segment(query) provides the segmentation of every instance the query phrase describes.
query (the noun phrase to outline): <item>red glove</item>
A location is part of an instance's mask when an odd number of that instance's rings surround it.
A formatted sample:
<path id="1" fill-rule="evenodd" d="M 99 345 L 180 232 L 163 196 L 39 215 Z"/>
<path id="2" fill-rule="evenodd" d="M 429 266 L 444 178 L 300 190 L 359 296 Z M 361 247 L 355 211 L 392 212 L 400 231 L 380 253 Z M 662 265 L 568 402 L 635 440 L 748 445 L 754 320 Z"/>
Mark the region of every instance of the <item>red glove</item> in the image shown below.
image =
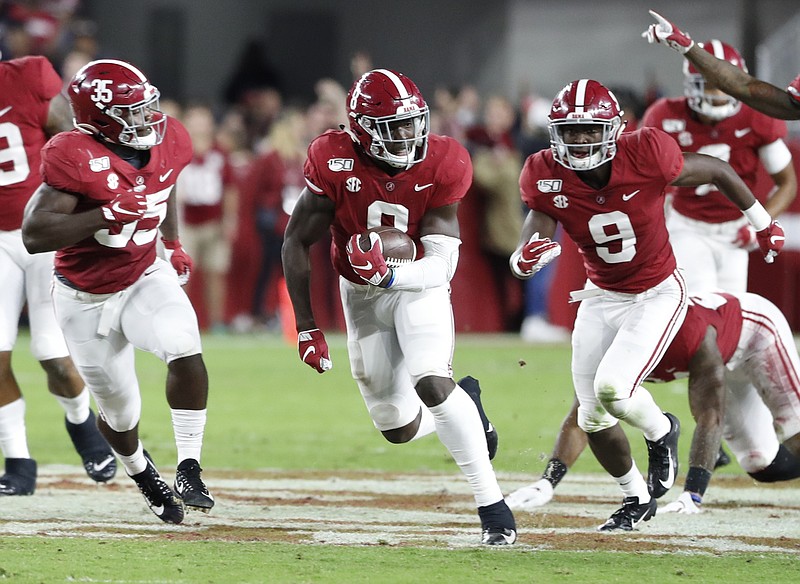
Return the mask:
<path id="1" fill-rule="evenodd" d="M 526 279 L 531 277 L 553 260 L 561 254 L 560 243 L 551 241 L 549 238 L 539 239 L 539 233 L 535 232 L 527 243 L 511 255 L 510 262 L 510 266 L 515 275 L 520 278 Z"/>
<path id="2" fill-rule="evenodd" d="M 735 238 L 733 241 L 734 245 L 749 252 L 754 251 L 759 248 L 758 242 L 757 241 L 755 229 L 749 224 L 745 224 L 739 229 Z"/>
<path id="3" fill-rule="evenodd" d="M 756 236 L 759 248 L 765 255 L 764 259 L 766 263 L 772 263 L 775 257 L 779 254 L 783 247 L 785 242 L 785 234 L 783 229 L 777 220 L 773 220 L 768 227 L 760 231 L 756 232 Z"/>
<path id="4" fill-rule="evenodd" d="M 389 269 L 383 256 L 382 251 L 382 243 L 379 235 L 374 232 L 369 233 L 370 241 L 370 248 L 367 250 L 362 250 L 359 244 L 360 235 L 353 235 L 348 242 L 346 246 L 346 250 L 349 262 L 354 271 L 364 280 L 373 285 L 378 286 L 388 273 Z"/>
<path id="5" fill-rule="evenodd" d="M 683 32 L 672 23 L 651 9 L 649 13 L 658 21 L 657 24 L 651 24 L 648 28 L 642 35 L 650 44 L 657 43 L 664 43 L 682 55 L 694 46 L 694 42 L 688 34 Z"/>
<path id="6" fill-rule="evenodd" d="M 146 197 L 139 193 L 128 191 L 118 195 L 105 205 L 101 207 L 104 217 L 108 221 L 113 223 L 122 224 L 132 223 L 142 218 L 147 209 Z"/>
<path id="7" fill-rule="evenodd" d="M 298 333 L 298 348 L 301 360 L 319 372 L 322 373 L 332 368 L 332 362 L 329 356 L 329 349 L 323 333 L 320 329 L 312 329 L 310 330 L 302 331 Z"/>
<path id="8" fill-rule="evenodd" d="M 193 266 L 193 262 L 182 246 L 178 239 L 171 241 L 161 238 L 165 249 L 165 256 L 177 273 L 180 284 L 182 287 L 188 283 Z"/>

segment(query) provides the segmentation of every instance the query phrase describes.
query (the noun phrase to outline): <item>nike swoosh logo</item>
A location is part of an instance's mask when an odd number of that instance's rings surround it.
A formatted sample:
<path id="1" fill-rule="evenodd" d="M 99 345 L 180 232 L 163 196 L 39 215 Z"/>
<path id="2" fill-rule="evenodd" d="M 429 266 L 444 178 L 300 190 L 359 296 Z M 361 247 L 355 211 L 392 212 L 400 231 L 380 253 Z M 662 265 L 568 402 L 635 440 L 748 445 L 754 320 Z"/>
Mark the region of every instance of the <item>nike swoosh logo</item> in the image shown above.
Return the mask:
<path id="1" fill-rule="evenodd" d="M 671 463 L 669 466 L 669 471 L 668 476 L 666 481 L 659 479 L 659 481 L 664 488 L 668 489 L 672 487 L 674 483 L 674 468 Z M 670 448 L 669 451 L 669 458 L 672 459 L 672 453 Z"/>
<path id="2" fill-rule="evenodd" d="M 773 244 L 775 244 L 780 241 L 784 241 L 786 237 L 782 236 L 771 236 L 770 238 L 770 242 Z"/>
<path id="3" fill-rule="evenodd" d="M 101 471 L 114 461 L 114 457 L 110 455 L 106 458 L 106 459 L 99 463 L 94 464 L 94 469 L 97 471 Z"/>
<path id="4" fill-rule="evenodd" d="M 433 183 L 423 185 L 415 184 L 414 189 L 417 192 L 421 191 L 434 185 L 433 184 Z"/>
<path id="5" fill-rule="evenodd" d="M 367 264 L 363 265 L 352 265 L 353 269 L 360 270 L 369 270 L 373 267 L 370 261 L 365 263 Z"/>
<path id="6" fill-rule="evenodd" d="M 151 506 L 151 510 L 159 517 L 164 513 L 164 509 L 165 509 L 164 505 L 159 505 L 161 506 Z"/>
<path id="7" fill-rule="evenodd" d="M 744 136 L 750 132 L 752 128 L 743 128 L 745 129 L 740 129 L 734 130 L 734 133 L 735 137 L 740 138 Z"/>
<path id="8" fill-rule="evenodd" d="M 126 214 L 134 216 L 138 216 L 140 214 L 138 213 L 129 211 L 121 207 L 119 202 L 117 202 L 112 205 L 112 209 L 120 213 Z"/>
<path id="9" fill-rule="evenodd" d="M 0 117 L 4 115 L 13 108 L 11 107 L 13 106 L 7 106 L 7 107 L 1 110 L 0 111 Z"/>
<path id="10" fill-rule="evenodd" d="M 623 201 L 628 201 L 634 197 L 634 196 L 640 192 L 640 189 L 637 189 L 637 190 L 631 193 L 627 194 L 623 194 L 622 197 Z"/>
<path id="11" fill-rule="evenodd" d="M 308 357 L 310 354 L 314 354 L 316 351 L 315 347 L 311 346 L 306 349 L 306 350 L 303 355 L 302 360 L 305 361 L 307 356 Z"/>
<path id="12" fill-rule="evenodd" d="M 159 181 L 162 182 L 166 181 L 172 173 L 174 169 L 171 169 L 164 174 L 159 176 Z"/>

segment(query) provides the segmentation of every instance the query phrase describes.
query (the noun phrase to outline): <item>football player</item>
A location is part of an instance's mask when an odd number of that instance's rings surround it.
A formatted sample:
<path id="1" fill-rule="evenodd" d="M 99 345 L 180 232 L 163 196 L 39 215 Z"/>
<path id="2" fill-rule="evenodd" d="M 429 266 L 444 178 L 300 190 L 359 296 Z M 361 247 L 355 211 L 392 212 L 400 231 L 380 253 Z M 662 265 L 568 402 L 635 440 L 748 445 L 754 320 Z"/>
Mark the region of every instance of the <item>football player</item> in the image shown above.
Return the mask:
<path id="1" fill-rule="evenodd" d="M 430 134 L 429 108 L 414 82 L 403 74 L 380 68 L 362 75 L 350 88 L 346 102 L 350 127 L 324 133 L 311 143 L 305 165 L 306 185 L 287 225 L 282 256 L 284 271 L 297 322 L 299 353 L 304 362 L 322 374 L 333 367 L 325 337 L 316 324 L 309 291 L 309 247 L 330 230 L 332 261 L 338 273 L 347 331 L 350 366 L 373 423 L 390 443 L 405 443 L 435 432 L 467 477 L 472 488 L 482 526 L 482 544 L 507 546 L 517 539 L 514 519 L 504 500 L 492 468 L 487 444 L 495 433 L 482 410 L 477 383 L 457 384 L 452 377 L 451 359 L 454 346 L 454 327 L 449 284 L 457 265 L 460 242 L 457 209 L 472 180 L 472 165 L 467 151 L 455 139 Z M 358 236 L 370 227 L 393 225 L 421 244 L 425 257 L 397 268 L 389 268 L 381 252 L 379 235 L 372 233 L 368 247 L 359 247 Z"/>
<path id="2" fill-rule="evenodd" d="M 662 411 L 641 383 L 660 360 L 685 317 L 687 300 L 685 284 L 670 246 L 663 209 L 666 186 L 694 186 L 711 183 L 736 204 L 754 226 L 765 259 L 770 262 L 783 246 L 783 232 L 728 164 L 716 158 L 690 153 L 684 155 L 674 140 L 660 130 L 648 127 L 622 134 L 624 122 L 617 99 L 604 85 L 592 79 L 580 79 L 567 84 L 555 98 L 549 115 L 550 149 L 533 154 L 526 161 L 520 179 L 522 198 L 530 210 L 524 224 L 518 248 L 509 260 L 512 272 L 521 278 L 529 278 L 560 253 L 559 243 L 551 241 L 559 222 L 581 251 L 589 280 L 584 289 L 573 293 L 573 300 L 581 300 L 572 337 L 572 377 L 579 405 L 578 424 L 588 435 L 589 443 L 602 466 L 618 482 L 624 495 L 623 506 L 598 528 L 602 531 L 628 530 L 656 514 L 657 500 L 672 487 L 677 470 L 678 418 Z M 638 471 L 619 420 L 624 420 L 644 433 L 649 455 L 647 483 Z"/>
<path id="3" fill-rule="evenodd" d="M 783 139 L 787 133 L 786 123 L 757 112 L 722 92 L 713 82 L 708 82 L 688 60 L 685 64 L 685 96 L 680 98 L 662 98 L 653 103 L 643 115 L 641 125 L 659 128 L 670 134 L 684 152 L 695 152 L 717 157 L 729 163 L 752 191 L 756 185 L 758 172 L 762 166 L 773 178 L 774 188 L 764 206 L 773 218 L 787 209 L 796 196 L 797 182 L 791 154 Z M 738 209 L 711 185 L 671 188 L 672 198 L 667 223 L 671 242 L 678 263 L 684 270 L 684 277 L 690 294 L 719 290 L 745 293 L 747 286 L 749 251 L 758 248 L 754 230 Z M 746 71 L 746 65 L 736 49 L 718 39 L 698 44 L 698 48 L 725 60 Z"/>
<path id="4" fill-rule="evenodd" d="M 784 90 L 769 83 L 752 77 L 747 71 L 698 47 L 689 35 L 659 14 L 651 10 L 650 13 L 658 22 L 650 25 L 642 35 L 650 43 L 663 43 L 676 51 L 690 61 L 707 81 L 715 84 L 723 91 L 758 111 L 775 118 L 790 120 L 800 119 L 800 75 Z"/>
<path id="5" fill-rule="evenodd" d="M 62 82 L 50 62 L 42 56 L 31 56 L 0 62 L 0 158 L 3 162 L 0 173 L 0 272 L 3 276 L 3 285 L 0 289 L 0 448 L 5 459 L 5 473 L 0 478 L 0 496 L 31 495 L 35 491 L 37 466 L 28 449 L 25 422 L 25 402 L 11 367 L 12 351 L 17 339 L 20 316 L 27 301 L 31 338 L 31 351 L 46 373 L 48 388 L 64 409 L 66 427 L 88 475 L 97 482 L 109 481 L 116 473 L 116 462 L 110 447 L 97 429 L 95 416 L 90 407 L 90 395 L 69 356 L 67 346 L 55 318 L 50 291 L 54 253 L 31 255 L 23 245 L 20 228 L 25 205 L 41 181 L 39 173 L 40 151 L 48 137 L 66 128 L 67 122 L 61 112 L 65 111 L 65 100 L 60 94 Z"/>
<path id="6" fill-rule="evenodd" d="M 53 137 L 42 150 L 42 183 L 25 208 L 22 231 L 24 244 L 32 254 L 56 250 L 53 296 L 57 320 L 63 330 L 74 361 L 99 407 L 101 430 L 154 513 L 164 522 L 181 523 L 185 506 L 208 512 L 215 503 L 201 478 L 200 458 L 206 417 L 208 379 L 203 359 L 196 314 L 181 287 L 188 279 L 193 264 L 179 242 L 174 187 L 179 174 L 193 156 L 190 138 L 182 125 L 159 111 L 159 92 L 135 66 L 118 60 L 98 60 L 89 63 L 76 73 L 67 88 L 76 128 Z M 178 462 L 173 490 L 161 477 L 139 439 L 138 428 L 142 400 L 135 371 L 134 348 L 152 352 L 167 363 L 166 397 L 171 410 Z M 160 230 L 167 260 L 156 258 L 156 240 Z"/>
<path id="7" fill-rule="evenodd" d="M 727 440 L 740 465 L 751 477 L 760 482 L 784 481 L 800 477 L 800 361 L 789 325 L 780 310 L 765 298 L 751 293 L 708 293 L 690 299 L 686 319 L 661 362 L 650 375 L 647 381 L 666 382 L 687 376 L 690 408 L 697 423 L 689 455 L 689 469 L 682 494 L 674 501 L 665 506 L 662 512 L 698 513 L 714 467 L 716 446 L 722 436 Z M 553 497 L 553 490 L 587 445 L 586 434 L 577 426 L 577 401 L 561 427 L 552 456 L 542 479 L 510 494 L 506 499 L 512 509 L 529 510 L 546 504 Z"/>

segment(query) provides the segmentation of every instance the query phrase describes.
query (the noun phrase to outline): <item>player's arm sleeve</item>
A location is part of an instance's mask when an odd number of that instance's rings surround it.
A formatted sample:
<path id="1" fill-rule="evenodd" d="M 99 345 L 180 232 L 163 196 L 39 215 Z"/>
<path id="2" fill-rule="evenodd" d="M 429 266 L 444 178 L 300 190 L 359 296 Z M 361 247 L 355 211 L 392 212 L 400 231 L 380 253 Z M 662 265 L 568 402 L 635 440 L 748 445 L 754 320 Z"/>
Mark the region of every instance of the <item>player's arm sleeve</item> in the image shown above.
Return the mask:
<path id="1" fill-rule="evenodd" d="M 785 169 L 792 161 L 792 155 L 787 145 L 781 138 L 763 146 L 759 150 L 759 157 L 764 167 L 769 174 L 773 175 Z"/>
<path id="2" fill-rule="evenodd" d="M 392 289 L 418 292 L 447 284 L 452 278 L 455 273 L 459 257 L 460 239 L 441 234 L 429 234 L 420 238 L 425 253 L 423 258 L 409 264 L 394 268 L 394 279 L 389 287 Z"/>
<path id="3" fill-rule="evenodd" d="M 42 181 L 51 187 L 63 191 L 73 193 L 84 192 L 80 166 L 69 156 L 70 148 L 58 147 L 50 147 L 50 142 L 41 150 L 41 165 L 40 169 Z"/>
<path id="4" fill-rule="evenodd" d="M 684 164 L 684 158 L 678 143 L 668 133 L 656 128 L 642 128 L 641 140 L 643 146 L 648 146 L 652 152 L 652 156 L 651 160 L 656 162 L 663 178 L 666 184 L 670 184 L 681 174 Z"/>

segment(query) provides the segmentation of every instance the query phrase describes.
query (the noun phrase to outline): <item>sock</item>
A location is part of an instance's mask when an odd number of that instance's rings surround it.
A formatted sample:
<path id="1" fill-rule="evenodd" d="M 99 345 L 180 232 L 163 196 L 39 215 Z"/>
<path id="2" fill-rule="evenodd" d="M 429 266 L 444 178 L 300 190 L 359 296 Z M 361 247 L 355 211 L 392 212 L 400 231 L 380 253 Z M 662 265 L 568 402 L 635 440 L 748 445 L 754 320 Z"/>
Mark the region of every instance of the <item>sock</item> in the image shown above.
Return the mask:
<path id="1" fill-rule="evenodd" d="M 67 420 L 73 424 L 81 424 L 87 420 L 90 414 L 90 395 L 88 390 L 84 387 L 80 394 L 74 398 L 70 398 L 61 396 L 54 396 L 65 412 Z"/>
<path id="2" fill-rule="evenodd" d="M 430 408 L 435 423 L 437 435 L 465 475 L 472 489 L 478 507 L 488 506 L 502 500 L 503 496 L 487 453 L 485 435 L 480 417 L 474 403 L 464 390 L 457 386 L 443 403 Z"/>
<path id="3" fill-rule="evenodd" d="M 20 398 L 0 408 L 0 448 L 5 458 L 31 458 L 29 453 L 26 435 L 25 416 L 26 408 L 24 398 Z"/>
<path id="4" fill-rule="evenodd" d="M 409 442 L 417 440 L 430 434 L 436 431 L 435 423 L 433 415 L 427 407 L 423 404 L 421 407 L 421 415 L 420 422 L 417 433 L 414 435 Z"/>
<path id="5" fill-rule="evenodd" d="M 548 462 L 547 466 L 542 476 L 542 478 L 548 481 L 553 487 L 557 486 L 568 470 L 567 466 L 562 461 L 557 458 L 551 458 Z"/>
<path id="6" fill-rule="evenodd" d="M 748 473 L 751 477 L 760 482 L 773 482 L 789 480 L 800 477 L 800 460 L 794 455 L 782 444 L 780 444 L 777 454 L 771 463 L 765 468 L 756 472 Z"/>
<path id="7" fill-rule="evenodd" d="M 115 452 L 116 455 L 124 467 L 128 475 L 131 476 L 141 473 L 147 468 L 147 461 L 144 456 L 142 443 L 139 441 L 135 452 L 129 456 L 125 456 Z"/>
<path id="8" fill-rule="evenodd" d="M 638 470 L 635 462 L 633 460 L 631 468 L 626 474 L 620 477 L 614 477 L 615 481 L 619 484 L 625 498 L 630 497 L 637 497 L 640 504 L 650 501 L 651 497 L 648 490 L 647 485 L 642 475 Z"/>
<path id="9" fill-rule="evenodd" d="M 197 410 L 171 409 L 171 416 L 177 452 L 177 460 L 178 464 L 187 459 L 195 459 L 199 464 L 200 460 L 207 413 L 207 409 Z"/>

